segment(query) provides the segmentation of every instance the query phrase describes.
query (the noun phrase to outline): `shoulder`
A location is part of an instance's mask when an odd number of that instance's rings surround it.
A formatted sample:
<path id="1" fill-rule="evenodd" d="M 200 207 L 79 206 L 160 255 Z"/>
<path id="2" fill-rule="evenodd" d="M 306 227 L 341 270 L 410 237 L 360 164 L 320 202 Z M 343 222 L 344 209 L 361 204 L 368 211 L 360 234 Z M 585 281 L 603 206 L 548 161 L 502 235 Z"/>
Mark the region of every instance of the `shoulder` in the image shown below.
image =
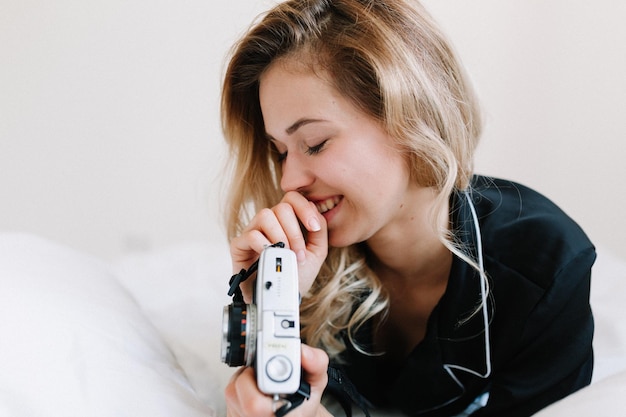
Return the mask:
<path id="1" fill-rule="evenodd" d="M 579 225 L 547 197 L 532 189 L 514 182 L 495 178 L 476 176 L 472 183 L 471 196 L 479 219 L 485 256 L 498 263 L 517 272 L 544 288 L 550 285 L 555 276 L 573 262 L 588 263 L 587 274 L 595 258 L 595 251 L 593 245 Z"/>

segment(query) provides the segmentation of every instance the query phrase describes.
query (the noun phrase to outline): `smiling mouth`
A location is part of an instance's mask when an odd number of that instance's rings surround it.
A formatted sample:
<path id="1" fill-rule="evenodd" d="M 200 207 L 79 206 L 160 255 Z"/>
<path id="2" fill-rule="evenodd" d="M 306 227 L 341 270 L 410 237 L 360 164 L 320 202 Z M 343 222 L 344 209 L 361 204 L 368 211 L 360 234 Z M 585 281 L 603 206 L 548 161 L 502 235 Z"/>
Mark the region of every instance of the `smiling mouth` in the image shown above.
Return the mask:
<path id="1" fill-rule="evenodd" d="M 329 211 L 335 207 L 336 207 L 339 202 L 341 201 L 341 197 L 337 196 L 335 196 L 322 201 L 316 202 L 315 205 L 318 210 L 321 214 L 323 214 Z"/>

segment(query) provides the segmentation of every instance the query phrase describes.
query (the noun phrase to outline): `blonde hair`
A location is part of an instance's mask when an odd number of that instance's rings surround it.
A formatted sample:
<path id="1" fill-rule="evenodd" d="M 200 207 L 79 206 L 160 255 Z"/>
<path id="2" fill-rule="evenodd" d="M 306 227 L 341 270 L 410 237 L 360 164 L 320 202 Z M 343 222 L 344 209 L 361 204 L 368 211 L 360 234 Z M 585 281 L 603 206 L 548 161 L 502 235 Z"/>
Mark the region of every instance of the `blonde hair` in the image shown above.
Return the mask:
<path id="1" fill-rule="evenodd" d="M 281 170 L 271 144 L 266 138 L 258 96 L 260 76 L 278 59 L 297 58 L 310 66 L 311 70 L 322 69 L 335 88 L 361 110 L 381 123 L 407 158 L 413 180 L 424 186 L 433 187 L 438 193 L 437 207 L 432 214 L 432 223 L 437 229 L 441 240 L 451 251 L 472 263 L 447 229 L 440 228 L 438 220 L 452 192 L 468 188 L 473 171 L 473 156 L 481 131 L 481 119 L 478 105 L 464 70 L 447 40 L 425 9 L 416 0 L 291 0 L 279 4 L 263 16 L 235 46 L 224 79 L 221 110 L 223 130 L 231 153 L 232 182 L 229 187 L 226 217 L 228 238 L 236 237 L 259 209 L 275 205 L 283 195 L 279 185 Z M 386 311 L 387 299 L 379 281 L 367 264 L 363 248 L 359 244 L 344 248 L 330 248 L 328 257 L 301 308 L 302 336 L 309 344 L 322 347 L 333 357 L 345 348 L 344 335 L 355 344 L 354 333 L 368 320 Z"/>

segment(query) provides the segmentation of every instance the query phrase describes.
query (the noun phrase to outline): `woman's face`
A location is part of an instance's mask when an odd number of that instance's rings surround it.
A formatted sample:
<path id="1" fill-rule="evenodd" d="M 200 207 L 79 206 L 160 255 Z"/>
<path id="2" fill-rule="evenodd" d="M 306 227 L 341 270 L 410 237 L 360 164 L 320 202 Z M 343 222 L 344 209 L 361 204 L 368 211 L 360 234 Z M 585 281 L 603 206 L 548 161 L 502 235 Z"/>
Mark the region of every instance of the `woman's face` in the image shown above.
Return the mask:
<path id="1" fill-rule="evenodd" d="M 376 120 L 364 114 L 319 76 L 287 62 L 280 62 L 272 65 L 263 75 L 260 81 L 260 103 L 267 135 L 281 155 L 282 163 L 281 188 L 285 191 L 297 191 L 315 204 L 328 223 L 330 245 L 340 247 L 368 240 L 381 234 L 393 239 L 393 234 L 406 232 L 406 220 L 417 215 L 414 211 L 420 187 L 412 183 L 404 157 L 394 146 L 392 140 Z"/>

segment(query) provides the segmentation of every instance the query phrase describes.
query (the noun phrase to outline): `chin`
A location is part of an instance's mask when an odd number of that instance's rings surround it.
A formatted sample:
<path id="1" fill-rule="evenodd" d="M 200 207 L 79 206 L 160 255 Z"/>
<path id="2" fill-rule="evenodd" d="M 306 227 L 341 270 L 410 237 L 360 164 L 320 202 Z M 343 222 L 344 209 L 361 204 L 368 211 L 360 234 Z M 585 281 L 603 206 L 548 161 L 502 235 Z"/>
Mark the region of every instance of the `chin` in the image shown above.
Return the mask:
<path id="1" fill-rule="evenodd" d="M 330 247 L 337 248 L 342 248 L 350 246 L 360 242 L 353 239 L 351 239 L 344 235 L 343 236 L 335 231 L 329 231 L 328 239 L 328 243 Z"/>

